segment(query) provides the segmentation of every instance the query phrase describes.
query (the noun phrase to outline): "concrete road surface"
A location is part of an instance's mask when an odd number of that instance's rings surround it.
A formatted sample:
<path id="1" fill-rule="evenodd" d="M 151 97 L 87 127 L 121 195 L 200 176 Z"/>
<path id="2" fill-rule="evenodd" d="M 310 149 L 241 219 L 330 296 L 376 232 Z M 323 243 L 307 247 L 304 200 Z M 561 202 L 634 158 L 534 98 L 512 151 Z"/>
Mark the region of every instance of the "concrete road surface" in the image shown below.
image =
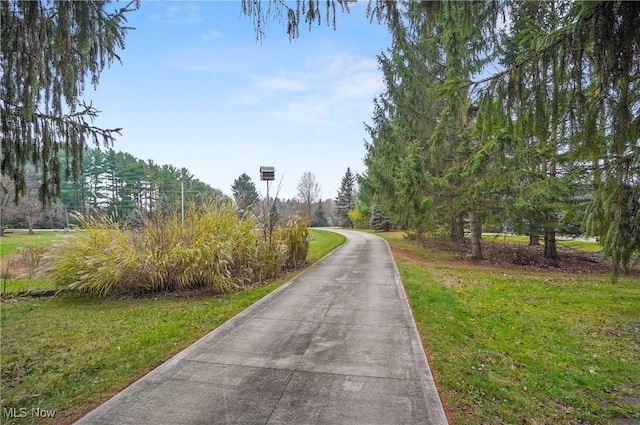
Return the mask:
<path id="1" fill-rule="evenodd" d="M 81 419 L 79 424 L 297 424 L 446 424 L 446 418 L 388 245 L 383 239 L 366 233 L 331 229 L 348 237 L 347 242 L 308 270 L 184 350 Z"/>

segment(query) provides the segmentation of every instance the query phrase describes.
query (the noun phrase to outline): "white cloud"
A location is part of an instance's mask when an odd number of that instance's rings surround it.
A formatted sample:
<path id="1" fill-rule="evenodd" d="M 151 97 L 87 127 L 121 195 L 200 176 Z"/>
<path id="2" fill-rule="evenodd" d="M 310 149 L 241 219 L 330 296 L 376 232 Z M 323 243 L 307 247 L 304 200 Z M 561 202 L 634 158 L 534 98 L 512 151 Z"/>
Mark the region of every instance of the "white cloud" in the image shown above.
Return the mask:
<path id="1" fill-rule="evenodd" d="M 371 109 L 372 99 L 382 91 L 383 87 L 381 73 L 377 70 L 377 61 L 359 56 L 341 53 L 337 55 L 317 58 L 306 62 L 302 67 L 272 76 L 254 75 L 252 86 L 235 96 L 235 101 L 261 111 L 261 114 L 275 120 L 290 123 L 301 123 L 322 126 L 332 125 L 336 120 L 347 121 L 360 112 L 368 115 Z"/>
<path id="2" fill-rule="evenodd" d="M 318 99 L 311 96 L 302 99 L 283 102 L 280 105 L 276 104 L 274 108 L 266 110 L 267 114 L 274 119 L 292 123 L 319 125 L 329 125 L 332 106 L 332 102 L 330 102 L 325 99 Z"/>
<path id="3" fill-rule="evenodd" d="M 349 74 L 357 72 L 366 71 L 377 70 L 377 62 L 375 59 L 367 58 L 346 53 L 343 53 L 336 55 L 324 59 L 329 63 L 326 66 L 327 71 L 331 73 L 338 73 Z"/>
<path id="4" fill-rule="evenodd" d="M 202 19 L 200 8 L 196 4 L 190 3 L 173 3 L 168 7 L 163 9 L 161 13 L 157 13 L 150 16 L 149 19 L 154 22 L 158 22 L 162 24 L 173 26 L 174 25 L 190 25 L 199 23 Z"/>
<path id="5" fill-rule="evenodd" d="M 219 39 L 224 37 L 224 35 L 221 31 L 211 28 L 207 33 L 203 34 L 202 38 L 203 38 L 204 41 L 211 41 Z"/>
<path id="6" fill-rule="evenodd" d="M 187 72 L 207 72 L 211 73 L 224 72 L 233 72 L 235 67 L 223 58 L 215 57 L 204 57 L 197 59 L 189 55 L 183 55 L 177 54 L 163 59 L 163 65 L 169 68 Z"/>
<path id="7" fill-rule="evenodd" d="M 366 100 L 369 105 L 371 105 L 373 98 L 381 92 L 384 88 L 381 76 L 379 73 L 371 72 L 362 72 L 360 73 L 354 74 L 335 82 L 334 87 L 335 95 L 344 100 Z"/>
<path id="8" fill-rule="evenodd" d="M 303 82 L 287 76 L 280 76 L 274 77 L 268 76 L 266 77 L 258 76 L 254 78 L 255 86 L 260 90 L 270 92 L 300 92 L 308 89 L 308 85 Z"/>

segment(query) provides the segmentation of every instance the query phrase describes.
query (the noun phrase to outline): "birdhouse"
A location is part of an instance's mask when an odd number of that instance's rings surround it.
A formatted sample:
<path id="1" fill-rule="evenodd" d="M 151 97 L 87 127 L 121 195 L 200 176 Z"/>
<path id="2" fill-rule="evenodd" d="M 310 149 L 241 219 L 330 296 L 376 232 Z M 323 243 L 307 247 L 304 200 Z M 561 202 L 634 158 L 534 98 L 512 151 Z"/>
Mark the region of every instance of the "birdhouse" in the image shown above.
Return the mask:
<path id="1" fill-rule="evenodd" d="M 260 180 L 263 181 L 271 181 L 275 180 L 275 168 L 271 166 L 261 166 L 260 169 Z"/>

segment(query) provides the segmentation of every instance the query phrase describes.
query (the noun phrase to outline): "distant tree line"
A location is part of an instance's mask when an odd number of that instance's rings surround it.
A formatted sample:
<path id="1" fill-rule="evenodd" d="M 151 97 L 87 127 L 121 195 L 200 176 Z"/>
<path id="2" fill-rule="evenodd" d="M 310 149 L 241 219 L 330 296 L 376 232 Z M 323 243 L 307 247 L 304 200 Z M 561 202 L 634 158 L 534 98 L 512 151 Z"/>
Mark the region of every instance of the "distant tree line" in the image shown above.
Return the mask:
<path id="1" fill-rule="evenodd" d="M 277 221 L 285 221 L 295 217 L 303 217 L 311 227 L 324 227 L 333 225 L 335 221 L 334 210 L 334 202 L 331 198 L 323 200 L 320 196 L 321 190 L 314 173 L 307 171 L 301 177 L 297 185 L 297 197 L 290 199 L 279 199 L 277 193 L 268 200 L 261 197 L 253 181 L 247 173 L 243 173 L 235 179 L 231 187 L 234 202 L 239 214 L 243 215 L 247 214 L 252 215 L 260 221 L 264 215 L 269 214 L 273 225 L 277 225 Z"/>
<path id="2" fill-rule="evenodd" d="M 43 206 L 38 195 L 38 189 L 43 173 L 32 166 L 26 168 L 24 193 L 16 205 L 14 201 L 13 186 L 7 177 L 2 179 L 2 206 L 3 226 L 57 228 L 68 226 L 70 217 L 77 213 L 83 216 L 95 214 L 105 214 L 122 223 L 136 222 L 144 214 L 161 211 L 179 211 L 183 203 L 197 203 L 214 198 L 225 198 L 222 192 L 197 179 L 185 168 L 178 168 L 172 165 L 158 165 L 151 160 L 145 161 L 126 153 L 109 150 L 89 149 L 83 157 L 83 170 L 76 181 L 70 180 L 62 182 L 60 198 L 57 202 Z"/>
<path id="3" fill-rule="evenodd" d="M 153 160 L 144 161 L 124 152 L 116 152 L 111 149 L 105 152 L 98 149 L 92 149 L 84 156 L 82 177 L 76 182 L 67 182 L 63 186 L 61 200 L 68 206 L 84 213 L 99 209 L 113 215 L 125 216 L 134 211 L 150 212 L 165 208 L 174 209 L 180 208 L 183 194 L 185 202 L 196 202 L 203 197 L 225 197 L 222 192 L 199 180 L 186 168 L 178 168 L 172 165 L 158 165 Z"/>

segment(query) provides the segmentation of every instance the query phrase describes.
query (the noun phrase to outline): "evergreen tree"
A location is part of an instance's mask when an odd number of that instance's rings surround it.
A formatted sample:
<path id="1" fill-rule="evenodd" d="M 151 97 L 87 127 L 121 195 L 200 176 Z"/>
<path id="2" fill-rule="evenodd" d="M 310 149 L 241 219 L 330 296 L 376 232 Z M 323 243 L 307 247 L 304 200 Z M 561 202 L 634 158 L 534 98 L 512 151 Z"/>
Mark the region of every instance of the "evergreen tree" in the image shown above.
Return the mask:
<path id="1" fill-rule="evenodd" d="M 365 160 L 368 169 L 362 183 L 364 199 L 383 206 L 405 227 L 422 232 L 429 222 L 434 228 L 449 225 L 452 239 L 458 243 L 464 243 L 463 215 L 469 213 L 472 225 L 472 259 L 482 259 L 481 243 L 481 209 L 489 202 L 486 194 L 477 193 L 474 187 L 476 176 L 463 177 L 466 160 L 477 144 L 474 134 L 475 109 L 467 90 L 449 90 L 447 82 L 467 79 L 480 71 L 489 58 L 483 52 L 484 47 L 480 42 L 483 38 L 482 26 L 477 24 L 491 14 L 491 4 L 476 2 L 407 2 L 402 9 L 401 18 L 387 21 L 393 36 L 392 46 L 388 54 L 380 54 L 379 60 L 386 84 L 386 92 L 376 100 L 372 127 L 368 127 L 371 138 Z"/>
<path id="2" fill-rule="evenodd" d="M 571 172 L 577 176 L 574 180 L 590 178 L 592 195 L 590 204 L 587 231 L 600 237 L 604 255 L 613 257 L 614 271 L 620 266 L 626 268 L 632 255 L 640 251 L 640 230 L 637 205 L 640 192 L 637 184 L 640 168 L 640 128 L 637 124 L 640 119 L 640 91 L 636 85 L 640 69 L 640 3 L 619 1 L 573 2 L 549 1 L 546 8 L 538 8 L 527 2 L 513 2 L 509 4 L 513 25 L 504 41 L 507 54 L 503 60 L 507 69 L 491 77 L 471 83 L 482 95 L 478 114 L 483 120 L 482 144 L 486 147 L 493 142 L 497 120 L 507 124 L 501 128 L 515 140 L 536 140 L 535 151 L 542 155 L 538 168 L 548 182 L 553 182 Z M 545 240 L 552 248 L 557 210 L 546 208 Z M 563 164 L 562 159 L 571 159 L 570 168 Z"/>
<path id="3" fill-rule="evenodd" d="M 64 1 L 58 2 L 9 0 L 0 2 L 0 21 L 3 25 L 0 40 L 0 61 L 2 69 L 0 96 L 0 113 L 2 129 L 2 150 L 1 173 L 10 177 L 15 185 L 16 200 L 26 191 L 25 168 L 29 163 L 36 164 L 42 175 L 39 190 L 39 198 L 44 204 L 60 196 L 61 178 L 71 175 L 75 180 L 80 174 L 84 149 L 89 142 L 110 144 L 119 129 L 100 129 L 90 124 L 99 112 L 90 104 L 81 103 L 85 82 L 89 76 L 95 87 L 104 66 L 119 58 L 116 51 L 124 47 L 124 38 L 127 31 L 125 14 L 138 8 L 138 2 L 134 1 L 117 10 L 110 11 L 107 1 Z M 62 168 L 58 162 L 60 150 L 65 152 L 66 164 Z"/>
<path id="4" fill-rule="evenodd" d="M 84 157 L 83 173 L 79 179 L 74 182 L 68 181 L 62 185 L 61 199 L 65 208 L 85 214 L 91 211 L 98 211 L 110 213 L 116 218 L 139 217 L 141 213 L 156 211 L 173 212 L 180 210 L 182 190 L 181 181 L 184 185 L 184 195 L 185 203 L 203 204 L 210 199 L 224 199 L 224 193 L 198 180 L 185 168 L 179 169 L 170 165 L 159 166 L 152 161 L 146 162 L 126 153 L 110 150 L 105 153 L 98 149 L 90 149 Z"/>
<path id="5" fill-rule="evenodd" d="M 613 257 L 614 267 L 626 267 L 634 253 L 640 252 L 639 184 L 640 158 L 639 132 L 640 94 L 637 83 L 640 66 L 640 3 L 617 1 L 576 2 L 548 1 L 542 9 L 538 4 L 522 1 L 494 2 L 375 2 L 370 15 L 385 18 L 394 38 L 392 49 L 380 59 L 388 90 L 376 100 L 362 186 L 363 198 L 377 201 L 403 224 L 419 225 L 424 214 L 436 209 L 438 217 L 450 217 L 453 234 L 463 235 L 462 211 L 470 214 L 473 258 L 481 258 L 481 225 L 483 217 L 519 222 L 529 227 L 533 238 L 539 228 L 543 231 L 546 257 L 557 258 L 555 232 L 568 212 L 584 209 L 584 202 L 589 200 L 587 230 L 600 238 L 605 254 Z M 503 70 L 487 77 L 482 67 L 502 53 Z M 496 18 L 507 11 L 511 21 L 503 34 L 496 30 Z M 585 183 L 591 184 L 591 195 L 585 193 Z M 428 104 L 441 108 L 427 109 Z"/>
<path id="6" fill-rule="evenodd" d="M 324 209 L 322 201 L 320 201 L 314 213 L 313 219 L 311 222 L 311 227 L 325 227 L 329 225 L 328 220 L 325 212 Z"/>
<path id="7" fill-rule="evenodd" d="M 342 227 L 353 227 L 353 224 L 348 214 L 355 204 L 355 175 L 351 172 L 350 167 L 348 167 L 342 179 L 340 188 L 337 195 L 334 208 L 336 223 L 337 226 Z"/>
<path id="8" fill-rule="evenodd" d="M 262 39 L 267 24 L 272 19 L 286 23 L 286 29 L 290 40 L 298 39 L 299 35 L 300 18 L 304 18 L 304 22 L 310 25 L 315 22 L 320 24 L 324 16 L 325 22 L 333 25 L 334 29 L 336 25 L 336 11 L 338 4 L 342 11 L 348 11 L 350 3 L 354 0 L 298 0 L 294 3 L 288 3 L 283 1 L 273 0 L 266 3 L 261 0 L 242 0 L 242 13 L 253 18 L 256 37 L 258 39 Z M 320 10 L 320 3 L 324 4 L 324 14 Z"/>
<path id="9" fill-rule="evenodd" d="M 390 218 L 385 215 L 377 204 L 374 204 L 371 211 L 370 228 L 376 230 L 381 230 L 388 231 L 391 229 L 392 225 Z"/>
<path id="10" fill-rule="evenodd" d="M 273 232 L 282 218 L 281 214 L 279 210 L 280 205 L 275 205 L 279 202 L 275 199 L 269 210 L 267 223 L 270 239 Z"/>
<path id="11" fill-rule="evenodd" d="M 406 11 L 414 13 L 404 19 L 393 20 L 387 23 L 393 36 L 389 52 L 380 54 L 378 58 L 386 86 L 385 92 L 374 100 L 373 124 L 367 127 L 371 140 L 366 144 L 367 154 L 364 159 L 368 171 L 360 178 L 361 198 L 369 204 L 375 203 L 391 213 L 395 220 L 405 228 L 423 229 L 428 221 L 437 189 L 443 187 L 440 171 L 442 167 L 441 156 L 429 155 L 428 142 L 433 136 L 437 120 L 445 105 L 436 101 L 426 92 L 438 82 L 444 79 L 441 53 L 431 44 L 417 42 L 422 32 L 417 21 L 421 17 L 418 9 L 412 8 Z M 439 154 L 444 151 L 439 149 L 433 153 Z"/>
<path id="12" fill-rule="evenodd" d="M 248 174 L 244 173 L 235 179 L 231 187 L 233 196 L 239 211 L 242 214 L 249 212 L 254 205 L 259 200 L 259 196 L 255 185 Z"/>

